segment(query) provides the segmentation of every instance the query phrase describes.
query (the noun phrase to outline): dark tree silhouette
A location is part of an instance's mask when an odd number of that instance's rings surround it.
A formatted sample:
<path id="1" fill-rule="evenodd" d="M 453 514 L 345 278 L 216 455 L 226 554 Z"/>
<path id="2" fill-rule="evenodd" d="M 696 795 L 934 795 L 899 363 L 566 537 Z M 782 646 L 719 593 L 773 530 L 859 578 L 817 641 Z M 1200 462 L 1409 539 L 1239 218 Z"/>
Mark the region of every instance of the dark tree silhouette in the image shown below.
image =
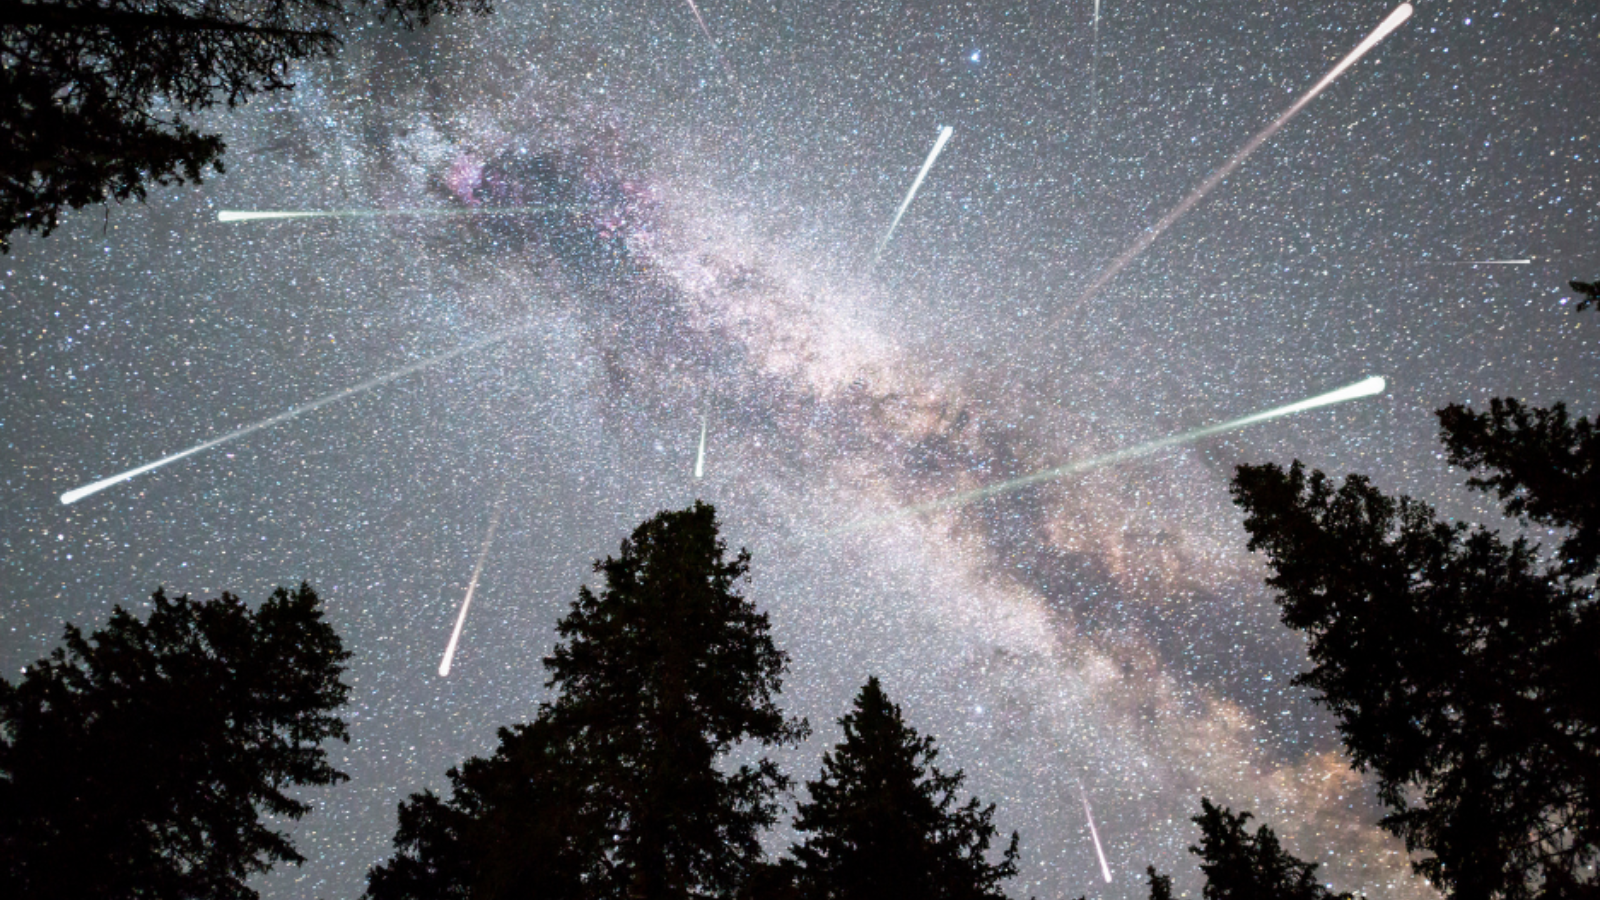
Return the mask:
<path id="1" fill-rule="evenodd" d="M 379 20 L 394 19 L 407 28 L 427 24 L 433 16 L 469 9 L 486 13 L 489 0 L 242 0 L 225 4 L 210 0 L 10 0 L 0 5 L 0 251 L 9 250 L 8 236 L 17 229 L 49 234 L 64 210 L 113 200 L 144 199 L 148 186 L 200 182 L 207 167 L 221 173 L 224 144 L 218 136 L 198 133 L 185 122 L 184 115 L 225 103 L 232 108 L 257 93 L 290 89 L 289 64 L 312 57 L 333 55 L 341 41 L 335 28 L 348 22 L 357 10 L 375 9 Z"/>
<path id="2" fill-rule="evenodd" d="M 923 898 L 927 900 L 986 900 L 1005 897 L 999 884 L 1017 873 L 1018 837 L 1014 832 L 1000 862 L 992 864 L 986 856 L 996 832 L 992 819 L 995 806 L 981 807 L 976 797 L 959 806 L 955 796 L 964 779 L 962 771 L 946 774 L 931 765 L 938 754 L 933 737 L 921 737 L 903 721 L 899 708 L 888 700 L 875 676 L 861 689 L 852 712 L 841 718 L 845 740 L 824 756 L 822 777 L 807 783 L 810 799 L 799 804 L 795 829 L 808 837 L 793 848 L 804 896 L 813 900 L 882 900 L 886 898 Z"/>
<path id="3" fill-rule="evenodd" d="M 1571 288 L 1584 298 L 1576 305 L 1575 310 L 1580 312 L 1592 305 L 1600 307 L 1600 284 L 1583 282 L 1575 280 L 1569 282 Z"/>
<path id="4" fill-rule="evenodd" d="M 1202 798 L 1202 814 L 1192 819 L 1201 829 L 1201 842 L 1187 849 L 1201 859 L 1200 867 L 1206 879 L 1203 891 L 1204 900 L 1355 900 L 1350 893 L 1335 894 L 1315 880 L 1318 864 L 1305 862 L 1283 850 L 1273 830 L 1263 824 L 1253 835 L 1245 827 L 1252 814 L 1248 812 L 1233 813 L 1229 809 L 1213 805 L 1208 798 Z M 1151 900 L 1172 900 L 1171 876 L 1159 875 L 1153 867 L 1147 867 Z"/>
<path id="5" fill-rule="evenodd" d="M 348 738 L 344 722 L 330 713 L 344 703 L 349 689 L 339 680 L 348 654 L 324 618 L 317 595 L 305 584 L 292 592 L 280 588 L 254 613 L 231 594 L 201 603 L 156 592 L 147 622 L 117 607 L 105 629 L 85 637 L 77 627 L 66 626 L 65 647 L 29 667 L 17 686 L 0 678 L 0 882 L 10 898 L 255 898 L 244 879 L 281 862 L 303 862 L 286 835 L 263 824 L 262 812 L 298 820 L 311 806 L 283 792 L 295 786 L 334 784 L 347 778 L 328 763 L 322 741 Z"/>
<path id="6" fill-rule="evenodd" d="M 557 696 L 542 706 L 535 724 L 502 734 L 501 751 L 490 761 L 471 761 L 455 776 L 451 801 L 416 794 L 401 808 L 400 857 L 369 874 L 369 894 L 378 900 L 448 896 L 495 897 L 526 893 L 534 884 L 553 897 L 644 898 L 732 897 L 756 875 L 774 882 L 761 857 L 759 837 L 778 817 L 777 797 L 790 783 L 767 758 L 729 770 L 723 757 L 744 740 L 764 746 L 794 743 L 805 737 L 805 723 L 785 719 L 775 704 L 787 658 L 771 642 L 767 617 L 736 592 L 749 564 L 748 552 L 728 559 L 711 506 L 698 503 L 686 510 L 661 513 L 637 528 L 616 557 L 595 563 L 606 584 L 598 593 L 584 587 L 557 629 L 562 640 L 544 661 Z"/>
<path id="7" fill-rule="evenodd" d="M 1202 859 L 1200 867 L 1206 878 L 1203 894 L 1205 900 L 1351 900 L 1351 894 L 1334 894 L 1316 881 L 1315 874 L 1318 864 L 1304 862 L 1282 849 L 1276 835 L 1264 824 L 1252 835 L 1244 826 L 1252 816 L 1249 812 L 1232 813 L 1229 809 L 1216 807 L 1206 798 L 1202 798 L 1202 814 L 1192 820 L 1201 827 L 1201 843 L 1188 849 Z"/>
<path id="8" fill-rule="evenodd" d="M 1147 866 L 1147 874 L 1150 900 L 1172 900 L 1172 880 L 1170 876 L 1161 875 L 1157 873 L 1153 866 Z M 1080 900 L 1086 900 L 1086 898 L 1080 898 Z"/>
<path id="9" fill-rule="evenodd" d="M 1600 561 L 1600 433 L 1585 417 L 1571 422 L 1564 405 L 1558 402 L 1548 409 L 1525 406 L 1515 399 L 1494 398 L 1487 413 L 1478 413 L 1456 404 L 1439 411 L 1442 437 L 1451 463 L 1472 472 L 1486 472 L 1467 481 L 1468 486 L 1495 494 L 1509 515 L 1570 532 L 1558 548 L 1562 563 L 1560 574 L 1567 579 L 1580 579 L 1595 573 Z"/>
<path id="10" fill-rule="evenodd" d="M 1296 678 L 1339 717 L 1342 737 L 1356 766 L 1377 774 L 1380 799 L 1392 810 L 1380 823 L 1425 855 L 1415 868 L 1453 897 L 1471 900 L 1596 895 L 1600 848 L 1600 692 L 1594 688 L 1600 667 L 1600 612 L 1595 601 L 1596 442 L 1590 422 L 1569 423 L 1563 409 L 1529 410 L 1511 401 L 1496 401 L 1487 416 L 1454 406 L 1439 413 L 1452 462 L 1481 473 L 1468 483 L 1499 495 L 1508 514 L 1569 532 L 1556 563 L 1546 566 L 1526 537 L 1507 542 L 1487 529 L 1440 521 L 1429 506 L 1404 496 L 1391 500 L 1358 474 L 1336 488 L 1323 473 L 1272 465 L 1239 467 L 1233 485 L 1235 500 L 1246 510 L 1251 549 L 1266 550 L 1285 624 L 1307 633 L 1313 670 Z"/>
<path id="11" fill-rule="evenodd" d="M 448 772 L 453 794 L 445 801 L 429 791 L 414 795 L 400 806 L 395 859 L 370 870 L 368 896 L 374 900 L 439 900 L 446 897 L 485 900 L 534 895 L 551 900 L 591 896 L 585 889 L 603 875 L 605 820 L 584 802 L 584 790 L 567 758 L 570 748 L 544 720 L 499 731 L 500 745 L 491 759 L 474 758 Z"/>

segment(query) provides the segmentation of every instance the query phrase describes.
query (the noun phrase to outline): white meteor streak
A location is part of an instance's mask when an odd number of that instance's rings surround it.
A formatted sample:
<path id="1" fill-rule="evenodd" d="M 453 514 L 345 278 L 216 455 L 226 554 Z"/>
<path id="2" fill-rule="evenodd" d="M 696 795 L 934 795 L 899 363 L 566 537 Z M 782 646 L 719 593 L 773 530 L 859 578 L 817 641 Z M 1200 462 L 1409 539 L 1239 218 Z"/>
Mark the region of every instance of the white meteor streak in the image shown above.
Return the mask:
<path id="1" fill-rule="evenodd" d="M 1349 68 L 1409 18 L 1414 13 L 1411 3 L 1401 3 L 1373 31 L 1318 82 L 1269 125 L 1256 135 L 1154 225 L 1146 229 L 1135 242 L 1102 271 L 1077 300 L 1080 305 L 1091 299 L 1129 264 L 1153 244 L 1158 238 L 1244 163 L 1247 158 L 1274 135 Z M 1065 312 L 1056 318 L 1058 325 Z"/>
<path id="2" fill-rule="evenodd" d="M 1497 260 L 1442 261 L 1439 264 L 1445 265 L 1464 265 L 1468 266 L 1483 265 L 1529 265 L 1534 261 L 1531 259 L 1501 259 Z"/>
<path id="3" fill-rule="evenodd" d="M 497 503 L 492 514 L 488 530 L 474 567 L 459 613 L 438 670 L 440 677 L 448 676 L 474 593 L 478 584 L 488 555 L 491 549 L 500 520 L 503 503 L 503 498 L 501 503 Z"/>
<path id="4" fill-rule="evenodd" d="M 874 258 L 874 262 L 880 259 L 896 228 L 912 201 L 920 186 L 947 142 L 953 134 L 953 126 L 944 126 L 941 130 L 936 142 L 895 215 L 888 230 L 877 247 Z"/>
<path id="5" fill-rule="evenodd" d="M 716 43 L 709 31 L 703 18 L 694 0 L 687 0 L 688 5 L 695 17 L 703 34 L 711 44 L 715 47 Z"/>
<path id="6" fill-rule="evenodd" d="M 703 477 L 703 470 L 705 453 L 707 426 L 707 419 L 703 415 L 699 443 L 694 472 L 694 476 L 697 480 Z"/>
<path id="7" fill-rule="evenodd" d="M 1113 878 L 1100 841 L 1087 795 L 1080 783 L 1079 789 L 1086 816 L 1087 821 L 1105 883 L 1111 883 Z"/>
<path id="8" fill-rule="evenodd" d="M 1304 400 L 1240 418 L 1211 425 L 1060 467 L 1034 473 L 986 487 L 959 493 L 940 499 L 904 508 L 893 513 L 847 526 L 839 531 L 853 532 L 922 513 L 964 505 L 1041 482 L 1059 479 L 1111 464 L 1149 455 L 1165 448 L 1301 412 L 1379 394 L 1386 389 L 1385 378 L 1373 376 L 1354 384 Z"/>
<path id="9" fill-rule="evenodd" d="M 391 372 L 368 379 L 353 386 L 306 403 L 284 412 L 155 461 L 64 493 L 60 497 L 62 505 L 68 505 L 118 484 L 216 446 L 230 442 L 357 394 L 363 393 L 418 371 L 435 366 L 530 329 L 532 324 L 502 331 L 437 356 L 416 362 Z"/>
<path id="10" fill-rule="evenodd" d="M 419 217 L 428 218 L 474 217 L 481 216 L 514 216 L 559 209 L 559 205 L 535 205 L 537 206 L 468 208 L 377 210 L 249 211 L 231 210 L 220 210 L 217 215 L 217 221 L 224 223 L 276 220 L 331 218 Z"/>
<path id="11" fill-rule="evenodd" d="M 1091 135 L 1098 139 L 1098 50 L 1100 19 L 1100 0 L 1094 0 L 1092 24 L 1093 32 L 1090 81 L 1091 87 Z"/>

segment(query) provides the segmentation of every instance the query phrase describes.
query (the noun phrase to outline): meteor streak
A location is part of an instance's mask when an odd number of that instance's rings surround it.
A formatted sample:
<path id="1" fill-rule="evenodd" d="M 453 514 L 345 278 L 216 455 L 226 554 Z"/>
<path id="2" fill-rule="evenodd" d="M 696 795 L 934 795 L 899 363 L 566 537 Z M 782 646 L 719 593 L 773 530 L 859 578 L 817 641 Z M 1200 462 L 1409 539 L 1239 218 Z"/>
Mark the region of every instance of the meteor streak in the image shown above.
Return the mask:
<path id="1" fill-rule="evenodd" d="M 1207 426 L 1089 459 L 1023 476 L 986 487 L 963 492 L 913 506 L 842 528 L 840 532 L 852 532 L 923 513 L 961 506 L 1037 483 L 1054 480 L 1154 453 L 1165 448 L 1301 412 L 1378 394 L 1386 389 L 1386 382 L 1381 376 L 1373 376 L 1354 384 L 1304 400 L 1244 417 Z"/>
<path id="2" fill-rule="evenodd" d="M 501 516 L 504 498 L 495 505 L 487 533 L 477 559 L 451 636 L 448 642 L 438 670 L 440 677 L 448 676 L 473 596 L 480 579 L 486 560 L 492 546 Z"/>
<path id="3" fill-rule="evenodd" d="M 1107 860 L 1103 851 L 1086 792 L 1080 783 L 1079 789 L 1088 824 L 1103 877 L 1106 883 L 1111 883 L 1113 879 Z"/>
<path id="4" fill-rule="evenodd" d="M 703 477 L 703 469 L 706 441 L 707 419 L 703 415 L 699 443 L 694 472 L 694 476 L 697 480 Z"/>
<path id="5" fill-rule="evenodd" d="M 1094 0 L 1092 23 L 1093 35 L 1092 45 L 1090 82 L 1091 86 L 1091 136 L 1098 139 L 1098 53 L 1101 0 Z"/>
<path id="6" fill-rule="evenodd" d="M 489 208 L 458 208 L 381 210 L 260 211 L 220 210 L 216 221 L 226 223 L 254 221 L 323 218 L 354 218 L 409 217 L 436 218 L 489 216 L 514 216 L 560 209 L 558 205 L 536 205 L 532 206 Z"/>
<path id="7" fill-rule="evenodd" d="M 943 126 L 936 142 L 895 215 L 888 230 L 880 242 L 875 253 L 874 263 L 880 259 L 897 226 L 936 159 L 953 133 L 953 126 Z"/>
<path id="8" fill-rule="evenodd" d="M 1394 31 L 1413 14 L 1411 3 L 1401 3 L 1374 30 L 1315 85 L 1298 99 L 1274 121 L 1256 135 L 1154 225 L 1146 229 L 1138 239 L 1101 272 L 1077 300 L 1080 305 L 1091 299 L 1124 269 L 1154 243 L 1158 238 L 1244 163 L 1246 159 L 1285 125 L 1350 67 Z M 1064 316 L 1064 312 L 1055 319 L 1058 326 Z"/>
<path id="9" fill-rule="evenodd" d="M 1498 260 L 1443 261 L 1438 264 L 1444 265 L 1466 265 L 1470 266 L 1481 265 L 1530 265 L 1533 259 L 1500 259 Z"/>
<path id="10" fill-rule="evenodd" d="M 365 380 L 353 386 L 317 399 L 158 460 L 64 493 L 60 497 L 62 505 L 68 505 L 118 484 L 190 456 L 295 418 L 356 394 L 360 394 L 418 371 L 435 366 L 530 329 L 532 324 L 501 331 L 477 341 L 436 356 L 410 364 L 394 371 Z"/>

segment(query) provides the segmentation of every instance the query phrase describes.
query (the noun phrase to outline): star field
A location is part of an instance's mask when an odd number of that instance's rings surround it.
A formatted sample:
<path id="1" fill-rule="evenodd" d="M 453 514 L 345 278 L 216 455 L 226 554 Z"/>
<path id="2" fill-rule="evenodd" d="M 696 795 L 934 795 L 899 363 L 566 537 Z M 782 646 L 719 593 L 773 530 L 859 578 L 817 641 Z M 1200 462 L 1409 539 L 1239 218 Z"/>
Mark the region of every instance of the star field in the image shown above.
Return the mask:
<path id="1" fill-rule="evenodd" d="M 782 762 L 797 779 L 814 778 L 851 698 L 871 673 L 1023 844 L 1015 897 L 1144 898 L 1146 864 L 1195 897 L 1201 881 L 1187 852 L 1201 795 L 1255 813 L 1336 887 L 1381 900 L 1424 898 L 1362 777 L 1345 766 L 1331 719 L 1289 680 L 1306 666 L 1301 641 L 1281 624 L 1226 488 L 1235 464 L 1292 459 L 1431 500 L 1448 517 L 1499 521 L 1441 460 L 1433 409 L 1507 395 L 1595 414 L 1596 318 L 1572 312 L 1567 280 L 1597 275 L 1597 11 L 1577 3 L 1418 2 L 1415 14 L 1090 299 L 1081 295 L 1100 271 L 1368 34 L 1392 4 L 1102 3 L 1096 41 L 1090 2 L 699 3 L 711 44 L 687 3 L 502 2 L 494 17 L 441 22 L 414 35 L 367 25 L 334 60 L 300 67 L 296 89 L 202 121 L 226 138 L 228 172 L 198 187 L 153 190 L 148 204 L 79 211 L 48 239 L 20 236 L 0 265 L 0 548 L 0 664 L 14 674 L 57 644 L 63 619 L 90 627 L 155 590 L 262 601 L 274 585 L 311 581 L 351 651 L 351 743 L 330 749 L 350 783 L 309 794 L 317 810 L 292 829 L 308 863 L 257 880 L 264 898 L 355 897 L 391 845 L 397 802 L 493 744 L 496 727 L 530 718 L 545 694 L 540 659 L 591 564 L 648 515 L 702 498 L 717 506 L 729 545 L 753 552 L 748 589 L 793 660 L 781 702 L 817 732 Z M 850 530 L 895 510 L 1300 400 L 1372 376 L 1388 379 L 1384 395 L 1288 417 L 960 507 Z M 64 505 L 60 494 L 507 329 L 526 331 Z M 217 222 L 219 210 L 455 210 L 512 207 L 526 214 Z M 502 511 L 448 678 L 437 668 L 498 504 Z M 943 125 L 954 131 L 878 262 L 873 252 Z M 1078 787 L 1090 800 L 1113 880 L 1103 882 Z M 1461 266 L 1468 259 L 1526 259 L 1529 266 Z M 702 421 L 706 423 L 704 478 L 693 477 Z"/>

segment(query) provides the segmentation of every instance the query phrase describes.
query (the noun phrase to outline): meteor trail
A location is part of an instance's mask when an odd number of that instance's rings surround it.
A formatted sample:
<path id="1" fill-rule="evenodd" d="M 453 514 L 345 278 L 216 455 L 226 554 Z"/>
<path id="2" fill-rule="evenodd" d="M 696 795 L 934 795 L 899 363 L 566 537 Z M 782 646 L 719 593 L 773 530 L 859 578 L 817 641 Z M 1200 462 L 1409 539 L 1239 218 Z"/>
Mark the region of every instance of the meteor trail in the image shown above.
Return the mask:
<path id="1" fill-rule="evenodd" d="M 1080 783 L 1079 789 L 1088 824 L 1104 880 L 1108 883 L 1112 882 L 1113 878 L 1099 839 L 1098 834 L 1087 795 Z"/>
<path id="2" fill-rule="evenodd" d="M 1301 401 L 1229 421 L 1207 426 L 1089 459 L 1023 476 L 986 487 L 963 492 L 913 506 L 842 528 L 840 532 L 852 532 L 927 512 L 960 506 L 1018 489 L 1036 483 L 1058 479 L 1108 465 L 1151 454 L 1161 449 L 1312 409 L 1378 394 L 1385 390 L 1386 382 L 1381 376 L 1373 376 L 1354 384 Z"/>
<path id="3" fill-rule="evenodd" d="M 448 676 L 473 596 L 495 537 L 501 516 L 504 498 L 495 506 L 486 536 L 477 559 L 451 636 L 448 642 L 438 670 L 440 677 Z"/>
<path id="4" fill-rule="evenodd" d="M 1466 265 L 1470 266 L 1479 265 L 1530 265 L 1533 259 L 1500 259 L 1498 260 L 1441 261 L 1438 264 L 1444 265 Z"/>
<path id="5" fill-rule="evenodd" d="M 1078 306 L 1091 299 L 1127 266 L 1153 244 L 1163 232 L 1173 225 L 1243 164 L 1243 162 L 1356 62 L 1394 31 L 1413 14 L 1411 3 L 1401 3 L 1373 31 L 1318 82 L 1269 125 L 1256 135 L 1154 225 L 1146 229 L 1138 239 L 1101 272 L 1078 299 Z M 1059 325 L 1066 311 L 1056 317 L 1055 325 Z"/>
<path id="6" fill-rule="evenodd" d="M 703 18 L 694 0 L 687 0 L 688 5 L 693 13 L 702 32 L 709 42 L 715 47 L 716 43 L 709 31 Z"/>
<path id="7" fill-rule="evenodd" d="M 706 440 L 707 419 L 703 415 L 698 449 L 694 472 L 694 476 L 697 480 L 703 477 L 703 469 Z"/>
<path id="8" fill-rule="evenodd" d="M 252 211 L 222 210 L 217 213 L 217 221 L 225 223 L 270 220 L 325 218 L 417 217 L 430 218 L 525 215 L 529 213 L 550 211 L 563 208 L 557 205 L 536 205 L 517 207 L 506 207 L 381 210 Z"/>
<path id="9" fill-rule="evenodd" d="M 1094 0 L 1093 15 L 1092 21 L 1093 35 L 1091 61 L 1091 136 L 1098 139 L 1098 50 L 1101 0 Z"/>
<path id="10" fill-rule="evenodd" d="M 953 133 L 953 126 L 943 126 L 936 142 L 895 215 L 888 230 L 880 242 L 875 253 L 874 263 L 880 259 L 897 226 L 913 199 L 918 189 L 945 145 Z"/>
<path id="11" fill-rule="evenodd" d="M 533 327 L 526 325 L 501 331 L 477 341 L 436 356 L 410 364 L 394 371 L 365 380 L 353 386 L 306 403 L 261 421 L 243 427 L 216 438 L 158 460 L 64 493 L 60 496 L 61 504 L 68 505 L 118 484 L 203 451 L 284 422 L 356 394 L 360 394 L 418 371 L 438 365 L 462 355 L 504 340 Z"/>

